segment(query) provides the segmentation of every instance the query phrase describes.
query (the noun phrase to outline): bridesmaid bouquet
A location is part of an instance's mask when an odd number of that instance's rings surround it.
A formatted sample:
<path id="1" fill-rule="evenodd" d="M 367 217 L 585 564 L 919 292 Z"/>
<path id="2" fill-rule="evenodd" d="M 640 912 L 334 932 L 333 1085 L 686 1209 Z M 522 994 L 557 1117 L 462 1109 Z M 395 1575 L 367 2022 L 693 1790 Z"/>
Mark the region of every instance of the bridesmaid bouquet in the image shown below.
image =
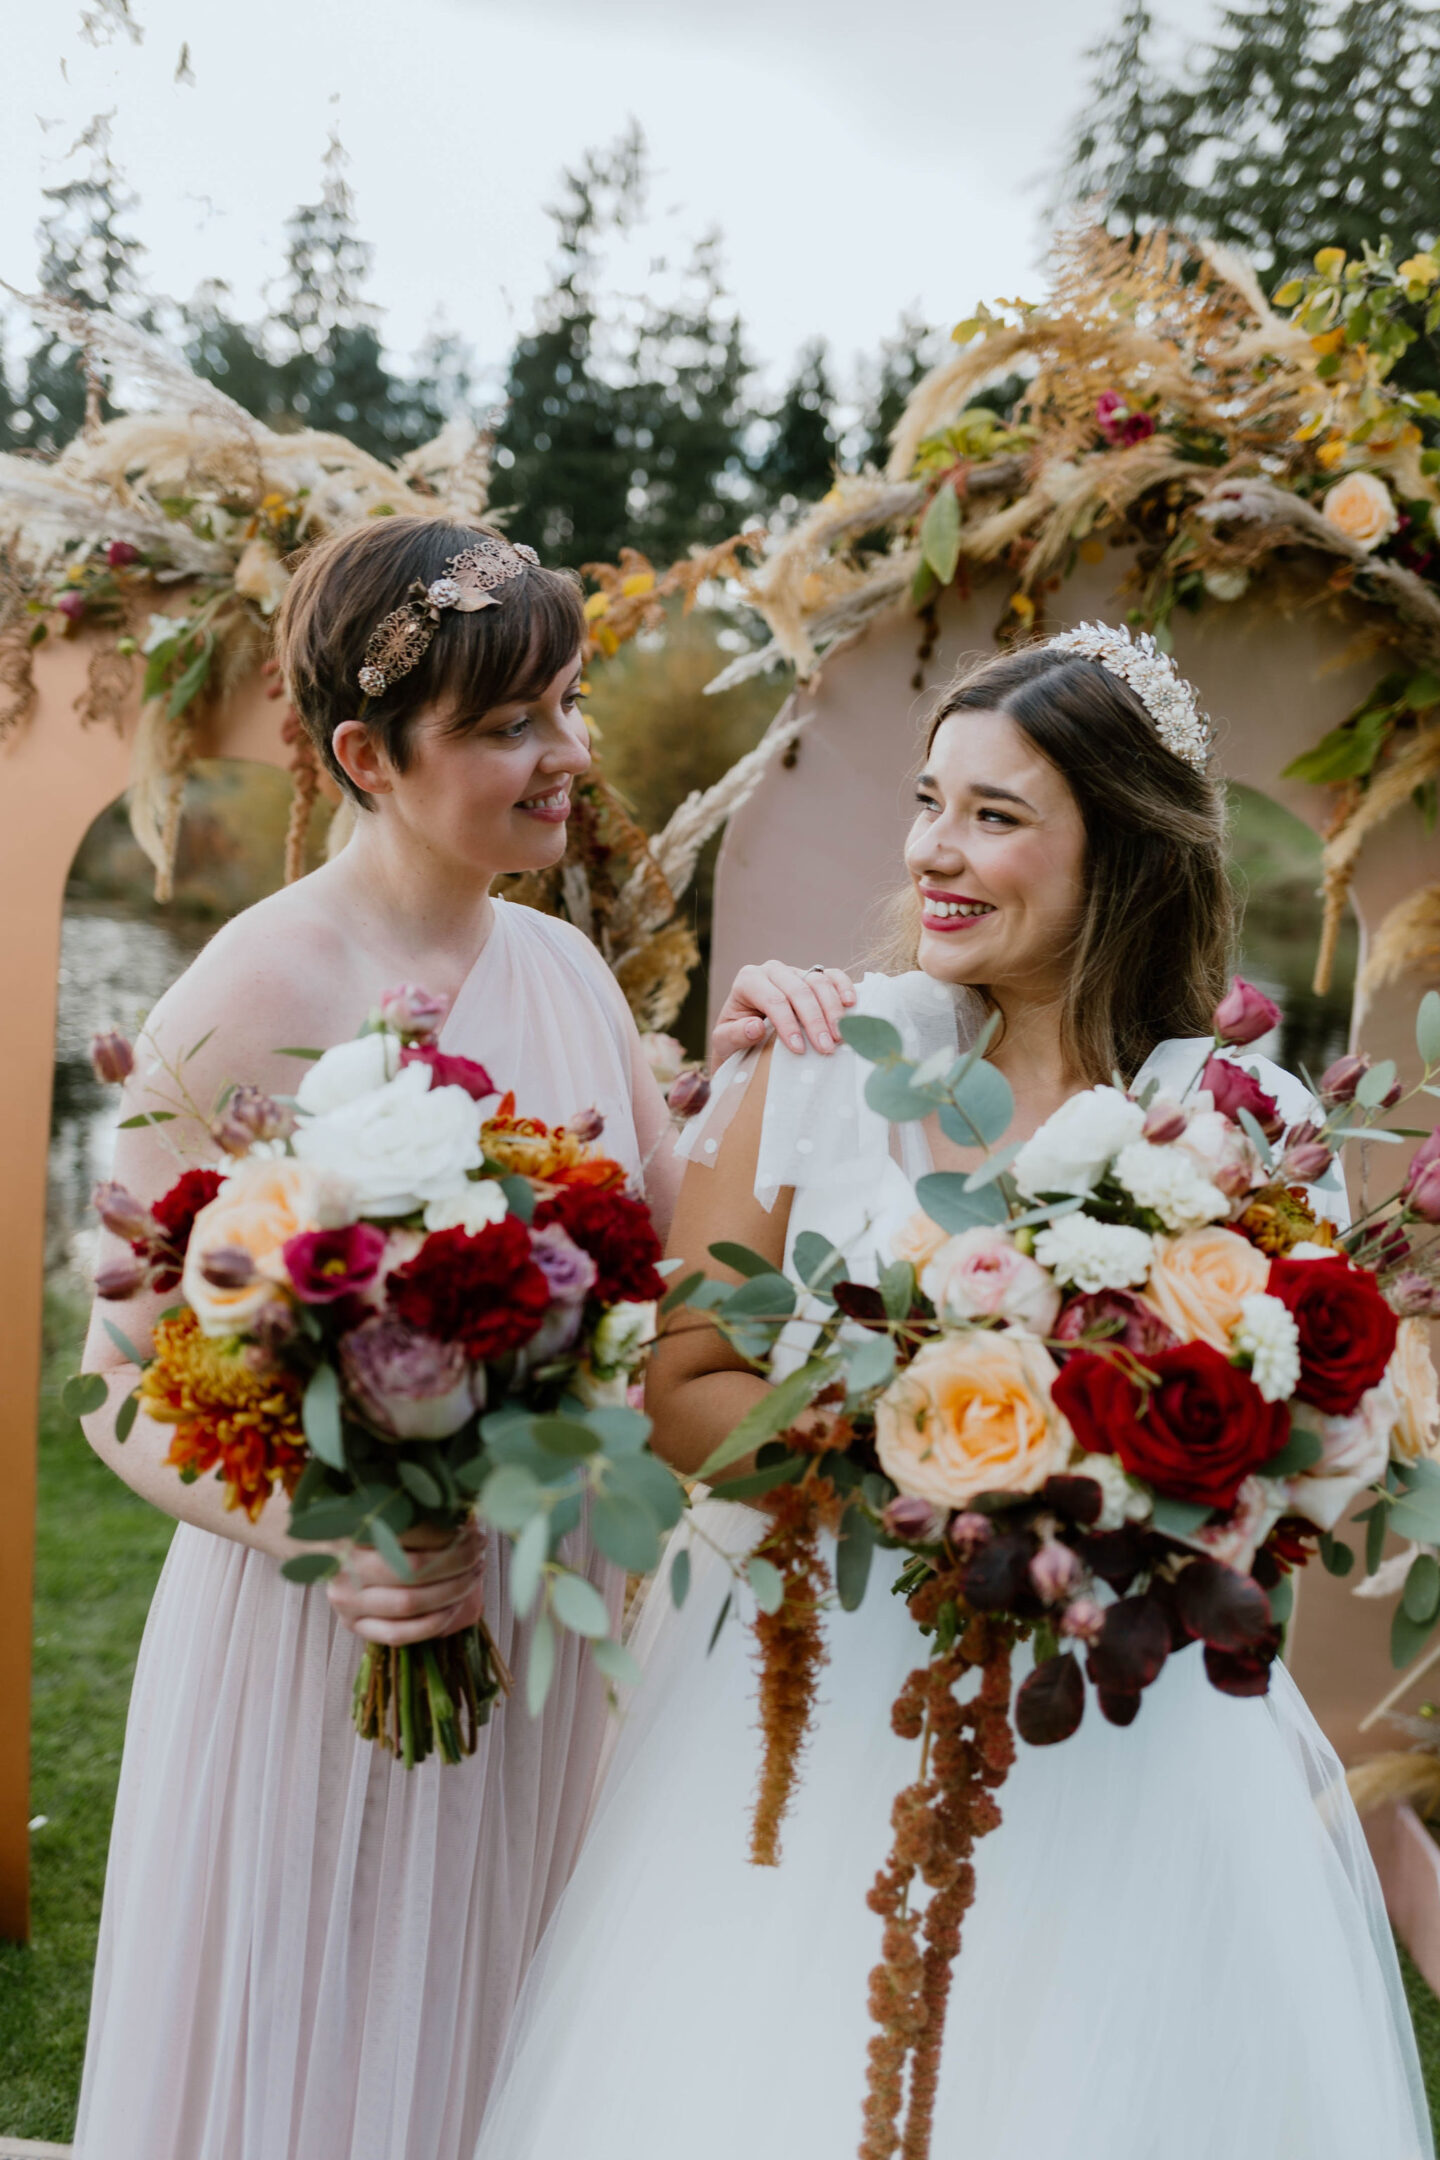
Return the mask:
<path id="1" fill-rule="evenodd" d="M 866 1101 L 891 1122 L 933 1117 L 955 1143 L 988 1151 L 979 1170 L 923 1177 L 917 1214 L 879 1263 L 876 1286 L 851 1281 L 845 1256 L 813 1232 L 796 1239 L 793 1280 L 741 1247 L 713 1251 L 748 1277 L 738 1288 L 693 1276 L 671 1295 L 709 1313 L 740 1351 L 768 1372 L 782 1330 L 804 1321 L 808 1353 L 711 1456 L 702 1478 L 755 1454 L 755 1471 L 722 1488 L 768 1515 L 769 1529 L 740 1564 L 756 1597 L 764 1758 L 752 1835 L 752 1858 L 773 1865 L 825 1654 L 821 1606 L 861 1604 L 876 1545 L 902 1555 L 897 1581 L 925 1646 L 891 1713 L 895 1732 L 923 1742 L 919 1777 L 895 1802 L 895 1845 L 869 1896 L 885 1925 L 883 1960 L 871 1977 L 872 2044 L 863 2160 L 885 2160 L 898 2146 L 919 2160 L 927 2150 L 949 1976 L 973 1887 L 973 1842 L 1001 1820 L 994 1796 L 1015 1756 L 1015 1730 L 1033 1745 L 1061 1742 L 1079 1727 L 1091 1688 L 1101 1716 L 1127 1726 L 1170 1656 L 1198 1641 L 1210 1683 L 1232 1696 L 1265 1694 L 1301 1567 L 1314 1557 L 1342 1576 L 1355 1560 L 1336 1525 L 1363 1495 L 1367 1572 L 1376 1571 L 1387 1530 L 1414 1541 L 1392 1640 L 1397 1665 L 1415 1656 L 1440 1614 L 1440 1403 L 1424 1322 L 1439 1314 L 1440 1133 L 1424 1136 L 1401 1187 L 1341 1234 L 1315 1210 L 1311 1189 L 1345 1145 L 1423 1136 L 1378 1121 L 1405 1100 L 1393 1064 L 1346 1056 L 1313 1083 L 1319 1114 L 1288 1129 L 1258 1076 L 1220 1051 L 1253 1042 L 1280 1018 L 1272 1002 L 1239 980 L 1216 1010 L 1212 1051 L 1182 1100 L 1102 1085 L 1070 1099 L 1027 1141 L 992 1150 L 1013 1116 L 1009 1087 L 982 1052 L 912 1063 L 889 1022 L 855 1014 L 840 1033 L 872 1065 Z M 1440 994 L 1428 993 L 1417 1016 L 1422 1095 L 1440 1096 Z M 1011 1650 L 1024 1637 L 1034 1668 L 1012 1698 Z M 836 1533 L 832 1573 L 821 1531 Z"/>
<path id="2" fill-rule="evenodd" d="M 459 1530 L 474 1513 L 511 1542 L 510 1597 L 518 1615 L 535 1614 L 526 1680 L 529 1711 L 539 1713 L 551 1685 L 559 1627 L 584 1636 L 608 1685 L 636 1677 L 597 1588 L 558 1559 L 558 1543 L 586 1514 L 597 1547 L 624 1568 L 653 1565 L 684 1504 L 679 1482 L 646 1448 L 649 1425 L 630 1398 L 655 1323 L 660 1246 L 643 1201 L 627 1193 L 624 1169 L 597 1149 L 603 1123 L 592 1110 L 555 1129 L 521 1115 L 479 1064 L 437 1047 L 444 1002 L 408 985 L 387 995 L 358 1038 L 326 1052 L 287 1050 L 310 1065 L 292 1100 L 235 1085 L 208 1116 L 192 1103 L 175 1068 L 175 1107 L 144 1112 L 130 1124 L 201 1117 L 223 1162 L 187 1170 L 151 1209 L 114 1184 L 97 1187 L 96 1210 L 134 1256 L 102 1270 L 96 1289 L 106 1300 L 179 1287 L 180 1299 L 159 1320 L 148 1360 L 108 1321 L 113 1340 L 143 1371 L 116 1424 L 123 1441 L 140 1409 L 175 1429 L 167 1459 L 187 1482 L 214 1472 L 230 1506 L 257 1518 L 277 1485 L 289 1492 L 296 1540 L 372 1546 L 406 1580 L 420 1559 L 406 1533 Z M 355 1687 L 355 1726 L 411 1767 L 435 1751 L 452 1764 L 473 1751 L 494 1699 L 512 1683 L 484 1622 L 414 1647 L 367 1646 Z M 283 1563 L 292 1581 L 318 1582 L 342 1565 L 335 1550 L 319 1549 Z M 96 1043 L 96 1070 L 123 1080 L 134 1060 L 122 1037 Z M 99 1407 L 104 1381 L 83 1377 L 78 1410 Z"/>

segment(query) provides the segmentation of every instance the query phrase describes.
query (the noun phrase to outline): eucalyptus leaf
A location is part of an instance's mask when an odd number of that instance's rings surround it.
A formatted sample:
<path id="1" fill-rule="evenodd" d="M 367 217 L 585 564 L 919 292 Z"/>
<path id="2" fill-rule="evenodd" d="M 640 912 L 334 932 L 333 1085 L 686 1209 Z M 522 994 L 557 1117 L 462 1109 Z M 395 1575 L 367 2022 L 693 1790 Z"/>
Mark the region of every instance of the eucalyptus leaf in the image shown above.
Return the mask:
<path id="1" fill-rule="evenodd" d="M 397 1474 L 408 1492 L 423 1508 L 436 1509 L 443 1505 L 444 1495 L 441 1487 L 434 1475 L 422 1465 L 401 1456 L 396 1463 Z"/>
<path id="2" fill-rule="evenodd" d="M 673 1607 L 677 1610 L 682 1608 L 689 1593 L 692 1571 L 691 1555 L 687 1548 L 681 1547 L 675 1554 L 671 1566 L 669 1580 Z"/>
<path id="3" fill-rule="evenodd" d="M 1295 1584 L 1292 1576 L 1283 1574 L 1268 1592 L 1272 1622 L 1275 1626 L 1283 1628 L 1288 1624 L 1293 1614 L 1295 1598 Z"/>
<path id="4" fill-rule="evenodd" d="M 837 1593 L 842 1608 L 847 1611 L 857 1610 L 863 1600 L 867 1586 L 877 1537 L 875 1525 L 866 1509 L 858 1504 L 850 1504 L 844 1513 L 837 1542 L 835 1574 Z"/>
<path id="5" fill-rule="evenodd" d="M 660 1555 L 660 1529 L 653 1514 L 642 1502 L 605 1493 L 595 1501 L 591 1514 L 591 1528 L 595 1543 L 604 1555 L 629 1573 L 648 1574 L 657 1566 Z"/>
<path id="6" fill-rule="evenodd" d="M 1348 1545 L 1328 1533 L 1322 1533 L 1319 1545 L 1320 1556 L 1327 1571 L 1338 1578 L 1343 1578 L 1352 1572 L 1355 1562 L 1355 1555 Z"/>
<path id="7" fill-rule="evenodd" d="M 303 1540 L 326 1540 L 351 1536 L 362 1526 L 369 1512 L 364 1496 L 356 1493 L 324 1498 L 292 1511 L 290 1527 L 293 1535 Z"/>
<path id="8" fill-rule="evenodd" d="M 713 1651 L 733 1606 L 733 1592 L 728 1592 L 720 1608 L 713 1628 L 707 1644 L 707 1658 Z"/>
<path id="9" fill-rule="evenodd" d="M 150 1111 L 136 1114 L 120 1121 L 118 1130 L 127 1130 L 174 1121 L 176 1114 L 166 1111 Z"/>
<path id="10" fill-rule="evenodd" d="M 1408 1618 L 1418 1625 L 1430 1625 L 1440 1613 L 1440 1565 L 1430 1553 L 1419 1553 L 1408 1570 L 1402 1593 L 1402 1602 Z"/>
<path id="11" fill-rule="evenodd" d="M 555 1416 L 537 1416 L 532 1420 L 531 1431 L 536 1444 L 548 1453 L 576 1461 L 597 1453 L 601 1448 L 601 1437 L 589 1424 L 573 1417 Z"/>
<path id="12" fill-rule="evenodd" d="M 498 1182 L 505 1196 L 510 1214 L 523 1223 L 528 1224 L 533 1220 L 536 1204 L 535 1186 L 524 1176 L 512 1174 L 500 1178 Z"/>
<path id="13" fill-rule="evenodd" d="M 846 1377 L 849 1395 L 858 1396 L 887 1383 L 894 1374 L 897 1348 L 893 1339 L 889 1334 L 869 1333 L 863 1340 L 847 1346 L 845 1354 L 847 1366 Z"/>
<path id="14" fill-rule="evenodd" d="M 806 1287 L 818 1294 L 823 1294 L 847 1272 L 845 1258 L 829 1240 L 816 1232 L 806 1230 L 796 1237 L 793 1258 L 795 1267 Z"/>
<path id="15" fill-rule="evenodd" d="M 1010 1125 L 1014 1112 L 1013 1093 L 1005 1077 L 992 1065 L 980 1060 L 951 1091 L 953 1110 L 969 1129 L 967 1142 L 989 1146 L 998 1141 Z M 942 1113 L 941 1126 L 962 1144 L 967 1144 Z"/>
<path id="16" fill-rule="evenodd" d="M 546 1702 L 553 1680 L 556 1656 L 556 1636 L 554 1626 L 547 1613 L 542 1611 L 536 1621 L 532 1635 L 526 1675 L 526 1705 L 531 1718 L 538 1717 Z"/>
<path id="17" fill-rule="evenodd" d="M 549 1523 L 545 1513 L 541 1512 L 531 1516 L 517 1538 L 512 1551 L 509 1579 L 510 1602 L 516 1614 L 523 1619 L 529 1614 L 539 1591 L 549 1553 Z"/>
<path id="18" fill-rule="evenodd" d="M 606 1453 L 615 1456 L 635 1453 L 646 1444 L 652 1429 L 652 1422 L 645 1414 L 626 1406 L 608 1405 L 588 1411 L 587 1422 L 599 1436 Z"/>
<path id="19" fill-rule="evenodd" d="M 1389 1510 L 1377 1501 L 1360 1519 L 1366 1519 L 1365 1572 L 1367 1576 L 1374 1574 L 1380 1565 L 1388 1524 Z"/>
<path id="20" fill-rule="evenodd" d="M 79 1373 L 68 1377 L 61 1391 L 61 1408 L 71 1417 L 80 1418 L 91 1414 L 101 1408 L 108 1400 L 108 1382 L 100 1373 Z"/>
<path id="21" fill-rule="evenodd" d="M 719 1472 L 757 1450 L 765 1442 L 783 1432 L 837 1374 L 840 1361 L 831 1357 L 808 1362 L 781 1381 L 752 1407 L 700 1467 L 695 1476 L 703 1482 L 711 1482 Z"/>
<path id="22" fill-rule="evenodd" d="M 916 1193 L 921 1208 L 940 1228 L 952 1234 L 979 1224 L 998 1224 L 1008 1219 L 1004 1195 L 993 1184 L 972 1193 L 968 1188 L 968 1174 L 960 1172 L 931 1172 L 917 1182 Z"/>
<path id="23" fill-rule="evenodd" d="M 983 1163 L 966 1176 L 966 1190 L 972 1192 L 980 1190 L 993 1182 L 1004 1174 L 1025 1142 L 1016 1140 L 989 1154 Z"/>
<path id="24" fill-rule="evenodd" d="M 610 1460 L 605 1473 L 604 1489 L 608 1494 L 642 1504 L 664 1532 L 672 1529 L 682 1517 L 685 1505 L 684 1489 L 675 1473 L 656 1457 L 647 1453 L 633 1453 Z"/>
<path id="25" fill-rule="evenodd" d="M 396 1532 L 382 1515 L 374 1516 L 369 1525 L 369 1534 L 376 1550 L 398 1578 L 403 1582 L 412 1580 L 414 1573 L 413 1565 Z"/>
<path id="26" fill-rule="evenodd" d="M 929 1115 L 937 1106 L 931 1094 L 914 1088 L 908 1069 L 898 1065 L 880 1065 L 867 1079 L 864 1092 L 866 1104 L 880 1116 L 893 1123 L 913 1122 Z"/>
<path id="27" fill-rule="evenodd" d="M 145 1354 L 138 1348 L 127 1334 L 106 1317 L 103 1322 L 107 1333 L 114 1344 L 128 1361 L 143 1367 L 147 1362 Z"/>
<path id="28" fill-rule="evenodd" d="M 942 484 L 928 506 L 921 523 L 919 537 L 922 558 L 941 586 L 948 586 L 955 576 L 959 558 L 961 530 L 961 510 L 954 487 L 947 481 Z"/>
<path id="29" fill-rule="evenodd" d="M 139 1409 L 139 1397 L 137 1393 L 131 1392 L 121 1405 L 117 1414 L 114 1431 L 116 1442 L 122 1444 L 127 1440 L 135 1422 Z"/>
<path id="30" fill-rule="evenodd" d="M 581 1575 L 563 1570 L 554 1579 L 551 1586 L 551 1607 L 558 1621 L 573 1633 L 592 1639 L 603 1638 L 609 1634 L 610 1621 L 605 1602 L 593 1584 Z"/>
<path id="31" fill-rule="evenodd" d="M 899 1056 L 903 1050 L 903 1040 L 898 1030 L 889 1022 L 872 1015 L 852 1013 L 842 1017 L 838 1024 L 838 1031 L 843 1041 L 863 1059 L 873 1063 Z"/>
<path id="32" fill-rule="evenodd" d="M 761 1610 L 770 1615 L 777 1613 L 784 1601 L 785 1592 L 784 1579 L 773 1563 L 761 1556 L 754 1556 L 748 1562 L 746 1568 L 747 1578 Z"/>
<path id="33" fill-rule="evenodd" d="M 492 1470 L 480 1490 L 477 1508 L 485 1521 L 506 1535 L 517 1536 L 539 1508 L 543 1510 L 545 1489 L 529 1470 L 518 1464 L 504 1464 Z"/>
<path id="34" fill-rule="evenodd" d="M 280 1571 L 286 1579 L 303 1585 L 331 1578 L 339 1571 L 340 1562 L 335 1554 L 317 1552 L 295 1555 L 283 1562 Z"/>
<path id="35" fill-rule="evenodd" d="M 709 1247 L 710 1256 L 744 1278 L 756 1278 L 772 1275 L 776 1272 L 775 1263 L 742 1244 L 723 1240 Z"/>
<path id="36" fill-rule="evenodd" d="M 1396 1606 L 1392 1616 L 1391 1635 L 1391 1664 L 1398 1670 L 1411 1663 L 1425 1646 L 1434 1626 L 1434 1619 L 1418 1623 L 1411 1618 L 1402 1602 Z"/>
<path id="37" fill-rule="evenodd" d="M 302 1421 L 307 1441 L 315 1455 L 333 1469 L 345 1469 L 345 1459 L 340 1414 L 339 1378 L 331 1365 L 323 1363 L 316 1367 L 306 1388 L 302 1403 Z"/>
<path id="38" fill-rule="evenodd" d="M 696 1271 L 685 1276 L 671 1287 L 661 1301 L 659 1309 L 662 1316 L 688 1304 L 692 1295 L 707 1279 L 702 1271 Z"/>
<path id="39" fill-rule="evenodd" d="M 1416 1016 L 1416 1039 L 1418 1052 L 1427 1070 L 1440 1063 L 1440 992 L 1432 989 L 1422 997 Z"/>
<path id="40" fill-rule="evenodd" d="M 1186 1502 L 1157 1495 L 1154 1500 L 1151 1521 L 1154 1528 L 1168 1535 L 1179 1538 L 1191 1537 L 1208 1519 L 1214 1509 L 1203 1504 Z"/>
<path id="41" fill-rule="evenodd" d="M 1366 1109 L 1377 1108 L 1393 1086 L 1397 1073 L 1395 1061 L 1386 1059 L 1379 1062 L 1364 1073 L 1355 1089 L 1354 1100 Z"/>
<path id="42" fill-rule="evenodd" d="M 1428 1491 L 1416 1490 L 1399 1499 L 1388 1511 L 1387 1527 L 1398 1537 L 1425 1544 L 1440 1544 L 1440 1496 Z"/>
<path id="43" fill-rule="evenodd" d="M 1274 1166 L 1275 1156 L 1273 1147 L 1259 1123 L 1251 1111 L 1242 1106 L 1237 1109 L 1238 1119 L 1247 1136 L 1255 1147 L 1266 1170 Z"/>
<path id="44" fill-rule="evenodd" d="M 591 1643 L 591 1655 L 596 1666 L 612 1685 L 635 1687 L 641 1679 L 640 1667 L 629 1650 L 614 1639 L 608 1638 Z"/>
<path id="45" fill-rule="evenodd" d="M 1285 1447 L 1262 1466 L 1259 1474 L 1271 1478 L 1284 1478 L 1300 1474 L 1312 1468 L 1322 1457 L 1324 1450 L 1320 1436 L 1299 1426 L 1293 1428 Z"/>
<path id="46" fill-rule="evenodd" d="M 879 1275 L 879 1286 L 887 1317 L 893 1321 L 901 1321 L 907 1318 L 914 1304 L 916 1292 L 916 1274 L 913 1265 L 906 1261 L 898 1261 L 880 1266 Z"/>

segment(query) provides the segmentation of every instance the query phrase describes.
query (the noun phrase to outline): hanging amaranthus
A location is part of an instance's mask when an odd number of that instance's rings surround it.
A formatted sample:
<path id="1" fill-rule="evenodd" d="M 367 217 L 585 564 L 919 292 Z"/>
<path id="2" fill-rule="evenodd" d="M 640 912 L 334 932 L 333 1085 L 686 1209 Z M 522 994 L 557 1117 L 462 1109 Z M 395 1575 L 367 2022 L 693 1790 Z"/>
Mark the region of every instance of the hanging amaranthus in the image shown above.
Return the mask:
<path id="1" fill-rule="evenodd" d="M 960 1596 L 958 1569 L 930 1577 L 909 1599 L 911 1614 L 943 1643 L 928 1664 L 908 1675 L 892 1710 L 895 1733 L 922 1742 L 921 1774 L 897 1798 L 892 1812 L 893 1848 L 869 1895 L 868 1904 L 885 1921 L 881 1961 L 870 1974 L 870 2014 L 879 2029 L 871 2041 L 861 2160 L 928 2160 L 947 2004 L 963 1919 L 975 1895 L 973 1846 L 1002 1820 L 993 1793 L 1013 1763 L 1015 1750 L 1009 1715 L 1014 1629 L 998 1619 L 969 1613 Z M 979 1670 L 981 1685 L 971 1701 L 962 1703 L 955 1692 L 966 1673 Z M 919 1881 L 932 1893 L 922 1911 L 912 1902 Z"/>
<path id="2" fill-rule="evenodd" d="M 820 1673 L 829 1659 L 819 1613 L 832 1581 L 818 1542 L 822 1525 L 837 1496 L 829 1480 L 811 1478 L 800 1484 L 783 1484 L 760 1502 L 773 1524 L 753 1554 L 775 1566 L 784 1581 L 784 1597 L 776 1612 L 759 1611 L 753 1626 L 760 1654 L 759 1706 L 763 1756 L 751 1836 L 751 1860 L 758 1865 L 779 1865 L 781 1827 L 798 1783 L 799 1761 L 813 1717 Z"/>

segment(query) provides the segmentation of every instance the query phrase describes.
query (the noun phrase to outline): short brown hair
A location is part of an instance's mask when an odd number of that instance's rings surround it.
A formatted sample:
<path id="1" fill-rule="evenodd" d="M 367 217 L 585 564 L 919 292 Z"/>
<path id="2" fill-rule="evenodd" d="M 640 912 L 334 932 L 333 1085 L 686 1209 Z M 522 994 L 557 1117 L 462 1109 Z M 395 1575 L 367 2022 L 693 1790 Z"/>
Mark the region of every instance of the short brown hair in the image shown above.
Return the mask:
<path id="1" fill-rule="evenodd" d="M 1062 1046 L 1067 1062 L 1093 1085 L 1119 1072 L 1128 1083 L 1160 1040 L 1211 1034 L 1213 1008 L 1226 987 L 1234 942 L 1234 901 L 1227 868 L 1225 796 L 1218 781 L 1192 768 L 1164 747 L 1135 692 L 1096 661 L 1038 644 L 970 665 L 944 693 L 926 735 L 927 756 L 940 726 L 959 713 L 1004 712 L 1065 780 L 1080 812 L 1085 835 L 1085 900 L 1073 947 L 1062 1019 Z"/>
<path id="2" fill-rule="evenodd" d="M 437 518 L 398 516 L 367 521 L 322 540 L 300 561 L 276 620 L 277 652 L 292 702 L 328 771 L 351 798 L 368 808 L 374 807 L 337 764 L 332 737 L 342 722 L 362 717 L 398 771 L 407 769 L 410 725 L 421 708 L 441 702 L 452 706 L 452 732 L 462 733 L 497 705 L 536 696 L 584 645 L 585 625 L 580 584 L 572 573 L 530 564 L 500 590 L 498 605 L 467 614 L 445 610 L 424 658 L 379 697 L 366 702 L 357 684 L 367 642 L 382 619 L 404 602 L 413 583 L 432 584 L 454 556 L 493 530 Z"/>

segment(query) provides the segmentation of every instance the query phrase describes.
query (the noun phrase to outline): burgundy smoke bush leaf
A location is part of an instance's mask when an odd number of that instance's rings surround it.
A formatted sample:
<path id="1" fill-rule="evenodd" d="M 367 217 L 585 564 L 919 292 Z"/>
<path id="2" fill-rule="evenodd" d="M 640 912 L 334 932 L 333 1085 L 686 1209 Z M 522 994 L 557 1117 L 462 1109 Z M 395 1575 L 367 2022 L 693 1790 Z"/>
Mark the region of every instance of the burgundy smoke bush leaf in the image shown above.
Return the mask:
<path id="1" fill-rule="evenodd" d="M 1272 1627 L 1266 1639 L 1240 1651 L 1232 1652 L 1207 1644 L 1203 1655 L 1208 1678 L 1219 1691 L 1239 1697 L 1261 1696 L 1268 1692 L 1271 1666 L 1279 1650 L 1282 1631 Z"/>
<path id="2" fill-rule="evenodd" d="M 1098 1518 L 1103 1505 L 1103 1495 L 1100 1485 L 1092 1478 L 1084 1476 L 1052 1475 L 1037 1496 L 1046 1507 L 1065 1519 L 1083 1525 L 1093 1524 Z"/>
<path id="3" fill-rule="evenodd" d="M 1201 1557 L 1185 1567 L 1175 1583 L 1174 1597 L 1179 1614 L 1190 1633 L 1223 1652 L 1238 1652 L 1261 1642 L 1272 1627 L 1269 1602 L 1263 1590 L 1252 1578 L 1215 1560 Z"/>
<path id="4" fill-rule="evenodd" d="M 887 1317 L 883 1299 L 878 1289 L 858 1283 L 842 1282 L 834 1286 L 831 1293 L 839 1309 L 849 1317 L 864 1324 L 884 1323 Z"/>
<path id="5" fill-rule="evenodd" d="M 1099 1687 L 1097 1691 L 1097 1700 L 1102 1713 L 1108 1721 L 1117 1726 L 1127 1726 L 1132 1723 L 1140 1708 L 1140 1694 L 1136 1692 Z"/>
<path id="6" fill-rule="evenodd" d="M 1035 1548 L 1033 1540 L 1025 1535 L 1010 1533 L 996 1536 L 973 1555 L 965 1568 L 962 1585 L 966 1601 L 978 1611 L 1008 1608 L 1030 1594 L 1029 1563 Z"/>
<path id="7" fill-rule="evenodd" d="M 1080 1545 L 1081 1554 L 1094 1573 L 1113 1588 L 1124 1591 L 1138 1572 L 1144 1558 L 1146 1533 L 1137 1526 L 1128 1524 L 1113 1531 L 1098 1533 L 1087 1538 Z"/>
<path id="8" fill-rule="evenodd" d="M 1018 1691 L 1015 1702 L 1016 1731 L 1027 1743 L 1037 1746 L 1053 1744 L 1070 1737 L 1079 1726 L 1084 1711 L 1084 1683 L 1078 1661 L 1072 1653 L 1066 1651 L 1037 1666 Z"/>
<path id="9" fill-rule="evenodd" d="M 1154 1682 L 1170 1653 L 1170 1624 L 1158 1602 L 1147 1594 L 1120 1599 L 1106 1611 L 1103 1632 L 1089 1654 L 1088 1669 L 1098 1688 L 1123 1692 L 1138 1691 Z"/>

